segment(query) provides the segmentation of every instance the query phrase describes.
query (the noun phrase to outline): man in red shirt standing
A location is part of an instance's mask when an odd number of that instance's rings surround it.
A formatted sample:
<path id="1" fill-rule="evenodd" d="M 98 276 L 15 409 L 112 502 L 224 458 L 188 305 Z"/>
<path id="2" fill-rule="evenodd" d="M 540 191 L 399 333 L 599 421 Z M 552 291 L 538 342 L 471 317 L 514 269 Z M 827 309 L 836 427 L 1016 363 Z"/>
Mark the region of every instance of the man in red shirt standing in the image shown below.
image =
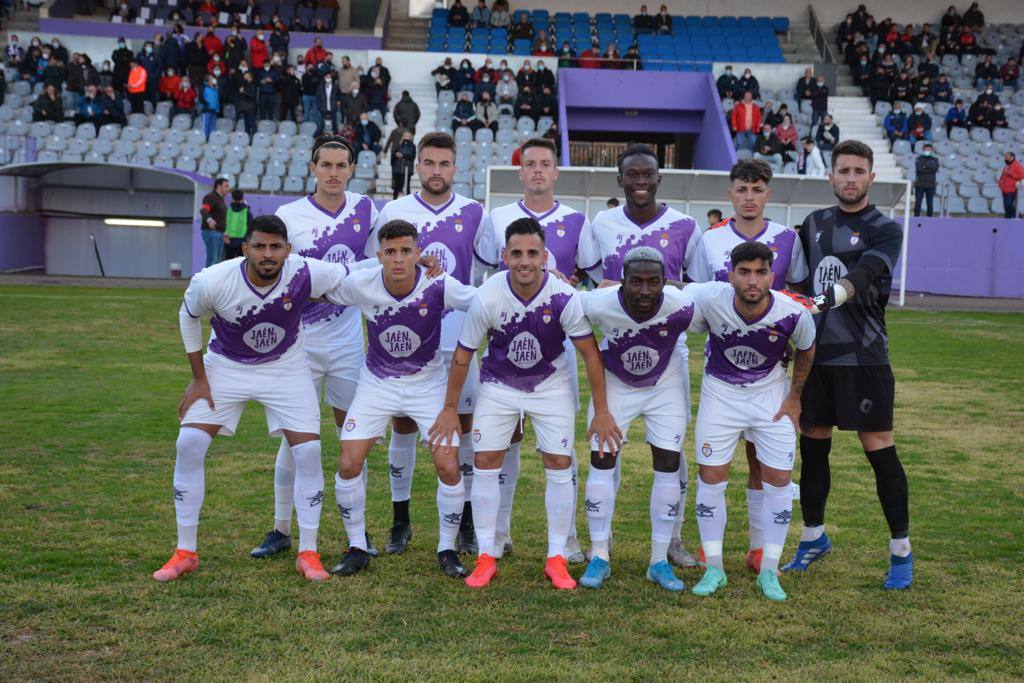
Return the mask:
<path id="1" fill-rule="evenodd" d="M 1024 167 L 1017 161 L 1013 152 L 1007 152 L 1004 156 L 1005 166 L 1001 173 L 998 184 L 1003 196 L 1005 219 L 1017 219 L 1017 203 L 1018 189 L 1024 182 Z"/>
<path id="2" fill-rule="evenodd" d="M 762 117 L 760 109 L 753 100 L 752 92 L 748 91 L 743 93 L 743 100 L 735 105 L 731 113 L 731 125 L 735 135 L 735 143 L 736 149 L 745 149 L 753 151 L 756 134 L 762 128 Z"/>

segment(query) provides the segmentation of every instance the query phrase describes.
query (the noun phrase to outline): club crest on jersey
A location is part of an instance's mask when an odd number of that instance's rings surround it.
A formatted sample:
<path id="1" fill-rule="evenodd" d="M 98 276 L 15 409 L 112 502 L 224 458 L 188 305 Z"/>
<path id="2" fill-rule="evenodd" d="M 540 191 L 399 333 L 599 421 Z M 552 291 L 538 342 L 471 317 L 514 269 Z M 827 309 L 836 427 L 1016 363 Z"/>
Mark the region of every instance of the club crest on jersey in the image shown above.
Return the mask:
<path id="1" fill-rule="evenodd" d="M 556 233 L 558 237 L 564 237 L 565 235 L 565 229 L 563 225 L 558 225 L 557 230 L 556 228 Z"/>
<path id="2" fill-rule="evenodd" d="M 423 317 L 428 316 L 428 305 L 425 301 L 419 305 L 419 315 Z"/>
<path id="3" fill-rule="evenodd" d="M 357 233 L 360 232 L 361 228 L 360 222 L 358 218 L 354 219 L 353 218 L 353 223 L 352 225 L 353 231 Z"/>
<path id="4" fill-rule="evenodd" d="M 778 339 L 778 333 L 773 327 L 769 332 L 768 338 L 770 343 L 775 343 Z"/>
<path id="5" fill-rule="evenodd" d="M 282 302 L 284 310 L 287 311 L 291 310 L 292 306 L 292 299 L 288 296 L 282 297 Z"/>
<path id="6" fill-rule="evenodd" d="M 461 233 L 463 231 L 464 227 L 461 219 L 457 218 L 454 221 L 454 228 L 457 233 Z"/>
<path id="7" fill-rule="evenodd" d="M 542 319 L 545 324 L 551 323 L 552 318 L 552 310 L 549 308 L 544 308 L 543 311 Z"/>
<path id="8" fill-rule="evenodd" d="M 858 244 L 860 240 L 860 233 L 855 231 L 852 234 L 850 238 L 850 246 L 854 246 Z"/>
<path id="9" fill-rule="evenodd" d="M 660 327 L 658 331 L 658 332 L 661 337 L 667 337 L 669 332 L 667 327 Z"/>
<path id="10" fill-rule="evenodd" d="M 662 248 L 666 248 L 669 244 L 669 237 L 668 233 L 662 233 L 660 238 L 659 243 Z"/>

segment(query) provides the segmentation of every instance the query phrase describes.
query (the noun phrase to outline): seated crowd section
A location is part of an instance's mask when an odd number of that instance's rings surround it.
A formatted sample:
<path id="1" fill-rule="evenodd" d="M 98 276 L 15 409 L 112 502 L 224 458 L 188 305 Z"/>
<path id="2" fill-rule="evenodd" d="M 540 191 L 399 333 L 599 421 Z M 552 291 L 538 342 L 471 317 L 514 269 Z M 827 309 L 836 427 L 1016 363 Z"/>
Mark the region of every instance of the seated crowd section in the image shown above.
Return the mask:
<path id="1" fill-rule="evenodd" d="M 491 7 L 481 0 L 471 10 L 456 0 L 449 9 L 435 8 L 429 27 L 427 50 L 433 52 L 468 52 L 495 55 L 509 54 L 557 59 L 561 67 L 710 71 L 710 63 L 716 61 L 785 62 L 777 35 L 789 31 L 789 21 L 787 17 L 677 16 L 669 15 L 664 5 L 655 15 L 648 14 L 646 4 L 635 17 L 627 14 L 550 12 L 544 9 L 509 11 L 507 0 L 496 0 Z"/>
<path id="2" fill-rule="evenodd" d="M 333 32 L 337 15 L 337 4 L 335 0 L 279 0 L 262 1 L 252 0 L 119 0 L 110 15 L 111 22 L 162 25 L 182 24 L 189 26 L 213 27 L 218 26 L 239 26 L 243 28 L 289 31 L 323 33 Z"/>

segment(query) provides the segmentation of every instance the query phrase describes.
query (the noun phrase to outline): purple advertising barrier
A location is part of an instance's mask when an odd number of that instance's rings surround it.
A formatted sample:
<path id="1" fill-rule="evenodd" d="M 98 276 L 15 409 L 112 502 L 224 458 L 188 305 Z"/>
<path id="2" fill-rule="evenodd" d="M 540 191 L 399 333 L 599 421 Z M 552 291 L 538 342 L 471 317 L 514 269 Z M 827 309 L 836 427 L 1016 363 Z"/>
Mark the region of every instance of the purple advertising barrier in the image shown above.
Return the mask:
<path id="1" fill-rule="evenodd" d="M 911 218 L 908 247 L 907 291 L 960 296 L 1015 298 L 1024 297 L 1024 261 L 1019 257 L 1024 251 L 1024 220 L 969 218 Z"/>
<path id="2" fill-rule="evenodd" d="M 76 35 L 114 38 L 119 37 L 134 40 L 152 40 L 157 33 L 165 33 L 171 29 L 173 25 L 156 26 L 151 24 L 117 23 L 101 21 L 77 20 L 62 18 L 39 18 L 40 32 L 47 34 Z M 320 37 L 326 50 L 369 50 L 382 48 L 382 39 L 374 36 L 291 32 L 290 48 L 311 48 L 315 38 Z M 207 32 L 205 27 L 184 26 L 186 35 L 190 38 L 196 31 Z M 230 28 L 217 28 L 213 31 L 223 41 L 230 33 Z M 250 29 L 244 29 L 239 32 L 248 42 L 257 31 Z"/>
<path id="3" fill-rule="evenodd" d="M 729 170 L 735 161 L 735 152 L 712 75 L 707 73 L 623 71 L 563 68 L 558 71 L 563 164 L 567 166 L 570 131 L 608 131 L 697 134 L 694 152 L 694 168 L 710 170 Z"/>
<path id="4" fill-rule="evenodd" d="M 45 265 L 44 242 L 44 232 L 41 217 L 36 214 L 0 214 L 0 242 L 4 247 L 0 252 L 0 271 L 6 271 L 33 268 L 41 268 Z"/>

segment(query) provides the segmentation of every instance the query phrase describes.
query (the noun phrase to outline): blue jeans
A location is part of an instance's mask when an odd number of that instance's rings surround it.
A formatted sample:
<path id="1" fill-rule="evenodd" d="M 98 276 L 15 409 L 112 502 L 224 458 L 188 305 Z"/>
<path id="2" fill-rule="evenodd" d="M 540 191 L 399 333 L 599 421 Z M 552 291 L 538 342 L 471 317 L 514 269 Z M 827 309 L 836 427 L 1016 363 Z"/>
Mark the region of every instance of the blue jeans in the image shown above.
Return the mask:
<path id="1" fill-rule="evenodd" d="M 318 128 L 321 128 L 320 115 L 317 105 L 317 101 L 315 95 L 302 95 L 301 100 L 304 116 L 304 121 L 311 121 L 317 123 Z"/>
<path id="2" fill-rule="evenodd" d="M 204 134 L 208 141 L 211 134 L 216 129 L 216 124 L 217 116 L 215 112 L 203 112 L 202 117 Z"/>
<path id="3" fill-rule="evenodd" d="M 1001 92 L 1003 87 L 1003 83 L 1001 79 L 997 78 L 990 79 L 978 78 L 975 81 L 976 90 L 983 90 L 988 85 L 992 85 L 994 91 Z"/>
<path id="4" fill-rule="evenodd" d="M 202 229 L 201 234 L 207 253 L 205 268 L 217 264 L 223 259 L 223 237 L 224 233 L 214 230 Z"/>
<path id="5" fill-rule="evenodd" d="M 752 151 L 754 146 L 755 136 L 753 132 L 748 131 L 746 132 L 740 132 L 735 135 L 735 143 L 736 149 L 746 149 Z"/>

